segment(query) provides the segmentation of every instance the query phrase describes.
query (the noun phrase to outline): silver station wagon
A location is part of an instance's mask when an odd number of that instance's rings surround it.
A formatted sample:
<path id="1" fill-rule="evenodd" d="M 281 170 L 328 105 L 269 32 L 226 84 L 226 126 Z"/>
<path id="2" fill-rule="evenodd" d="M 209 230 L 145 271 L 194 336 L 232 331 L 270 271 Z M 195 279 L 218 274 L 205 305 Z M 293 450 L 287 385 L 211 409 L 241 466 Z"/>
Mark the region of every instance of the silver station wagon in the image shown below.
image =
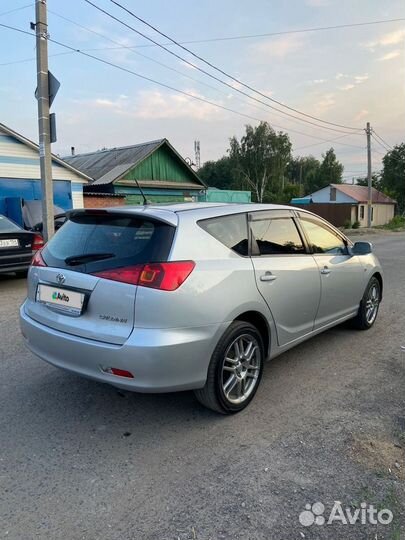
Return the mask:
<path id="1" fill-rule="evenodd" d="M 366 330 L 374 324 L 382 296 L 383 281 L 381 268 L 368 242 L 352 242 L 326 221 L 307 211 L 286 206 L 250 204 L 239 205 L 185 203 L 181 204 L 71 211 L 65 224 L 42 250 L 35 255 L 28 277 L 28 296 L 20 310 L 21 331 L 30 350 L 48 363 L 77 374 L 124 389 L 140 392 L 158 392 L 194 390 L 198 400 L 207 407 L 224 414 L 238 412 L 248 405 L 257 390 L 263 373 L 264 361 L 335 325 L 351 319 L 354 327 Z"/>

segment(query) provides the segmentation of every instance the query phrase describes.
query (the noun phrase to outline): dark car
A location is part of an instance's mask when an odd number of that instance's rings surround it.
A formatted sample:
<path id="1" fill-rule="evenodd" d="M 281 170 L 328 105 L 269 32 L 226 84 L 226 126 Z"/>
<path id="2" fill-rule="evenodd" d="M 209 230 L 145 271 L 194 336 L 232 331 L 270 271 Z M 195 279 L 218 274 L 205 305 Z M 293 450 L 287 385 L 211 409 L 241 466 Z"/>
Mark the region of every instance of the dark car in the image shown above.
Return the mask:
<path id="1" fill-rule="evenodd" d="M 0 273 L 4 273 L 15 272 L 20 275 L 25 275 L 31 263 L 32 258 L 36 251 L 42 248 L 44 244 L 42 236 L 33 232 L 27 231 L 0 213 Z"/>

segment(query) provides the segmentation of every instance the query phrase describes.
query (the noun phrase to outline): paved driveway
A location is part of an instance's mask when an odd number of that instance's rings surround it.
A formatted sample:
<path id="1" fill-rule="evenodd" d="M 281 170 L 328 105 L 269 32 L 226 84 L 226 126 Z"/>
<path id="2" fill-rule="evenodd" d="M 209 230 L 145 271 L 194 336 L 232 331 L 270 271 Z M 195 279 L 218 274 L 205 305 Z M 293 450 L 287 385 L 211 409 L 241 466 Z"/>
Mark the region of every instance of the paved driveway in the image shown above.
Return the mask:
<path id="1" fill-rule="evenodd" d="M 50 367 L 25 350 L 18 328 L 17 309 L 25 294 L 25 280 L 0 277 L 0 538 L 21 539 L 185 540 L 232 539 L 289 540 L 297 538 L 326 539 L 405 539 L 404 481 L 405 413 L 404 407 L 405 357 L 401 359 L 400 345 L 405 343 L 405 234 L 373 235 L 376 253 L 381 257 L 386 279 L 385 299 L 376 326 L 368 332 L 357 332 L 339 326 L 268 363 L 260 390 L 250 408 L 235 417 L 221 417 L 198 406 L 191 393 L 164 395 L 121 394 L 111 387 L 82 379 Z M 323 502 L 327 517 L 336 499 L 355 510 L 363 501 L 394 512 L 394 521 L 389 525 L 302 525 L 298 518 L 307 503 Z"/>

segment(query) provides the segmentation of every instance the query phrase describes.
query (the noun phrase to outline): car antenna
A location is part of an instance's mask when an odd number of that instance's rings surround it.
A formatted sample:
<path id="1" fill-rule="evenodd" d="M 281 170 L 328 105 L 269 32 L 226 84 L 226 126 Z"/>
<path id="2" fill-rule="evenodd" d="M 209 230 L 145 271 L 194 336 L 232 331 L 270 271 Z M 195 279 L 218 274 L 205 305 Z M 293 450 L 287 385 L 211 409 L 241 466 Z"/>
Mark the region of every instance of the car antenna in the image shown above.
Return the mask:
<path id="1" fill-rule="evenodd" d="M 141 187 L 137 179 L 138 178 L 134 178 L 135 181 L 137 186 L 140 191 L 143 201 L 143 203 L 146 207 L 149 204 Z"/>

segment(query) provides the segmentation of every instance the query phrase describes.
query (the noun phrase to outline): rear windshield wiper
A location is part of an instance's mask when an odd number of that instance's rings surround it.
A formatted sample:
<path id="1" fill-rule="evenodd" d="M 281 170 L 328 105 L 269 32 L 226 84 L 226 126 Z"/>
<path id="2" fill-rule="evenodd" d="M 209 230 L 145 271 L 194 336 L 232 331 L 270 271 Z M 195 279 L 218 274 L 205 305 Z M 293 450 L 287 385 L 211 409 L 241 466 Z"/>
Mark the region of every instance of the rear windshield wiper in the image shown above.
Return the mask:
<path id="1" fill-rule="evenodd" d="M 112 253 L 87 253 L 89 254 L 76 255 L 70 256 L 65 259 L 66 264 L 71 266 L 88 263 L 89 262 L 100 260 L 111 258 L 116 255 Z"/>

